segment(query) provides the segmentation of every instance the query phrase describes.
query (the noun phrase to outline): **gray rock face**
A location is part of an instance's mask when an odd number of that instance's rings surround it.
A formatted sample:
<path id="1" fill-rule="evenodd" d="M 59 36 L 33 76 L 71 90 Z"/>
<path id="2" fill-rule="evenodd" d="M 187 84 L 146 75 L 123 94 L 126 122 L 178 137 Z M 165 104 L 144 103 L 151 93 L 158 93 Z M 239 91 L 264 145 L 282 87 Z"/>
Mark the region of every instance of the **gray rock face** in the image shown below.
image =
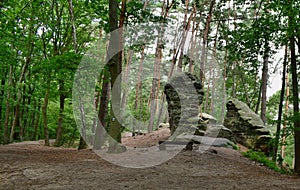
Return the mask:
<path id="1" fill-rule="evenodd" d="M 271 139 L 270 132 L 265 126 L 263 122 L 260 117 L 256 114 L 244 103 L 236 99 L 233 99 L 227 102 L 227 114 L 224 121 L 224 126 L 232 131 L 234 140 L 239 143 L 251 149 L 262 151 L 268 153 L 269 151 L 268 144 Z"/>
<path id="2" fill-rule="evenodd" d="M 194 142 L 198 143 L 202 145 L 208 146 L 221 147 L 229 148 L 233 149 L 234 143 L 229 140 L 225 138 L 217 138 L 205 136 L 187 135 L 182 135 L 177 138 L 177 140 L 184 141 L 190 139 Z"/>
<path id="3" fill-rule="evenodd" d="M 200 80 L 196 76 L 186 72 L 182 72 L 180 73 L 176 73 L 169 82 L 165 85 L 164 90 L 168 104 L 169 118 L 169 122 L 171 134 L 177 133 L 178 135 L 183 133 L 188 134 L 191 132 L 196 131 L 197 135 L 203 135 L 206 129 L 206 125 L 202 124 L 202 120 L 198 117 L 199 111 L 199 107 L 203 100 L 204 93 L 202 89 L 202 85 Z"/>

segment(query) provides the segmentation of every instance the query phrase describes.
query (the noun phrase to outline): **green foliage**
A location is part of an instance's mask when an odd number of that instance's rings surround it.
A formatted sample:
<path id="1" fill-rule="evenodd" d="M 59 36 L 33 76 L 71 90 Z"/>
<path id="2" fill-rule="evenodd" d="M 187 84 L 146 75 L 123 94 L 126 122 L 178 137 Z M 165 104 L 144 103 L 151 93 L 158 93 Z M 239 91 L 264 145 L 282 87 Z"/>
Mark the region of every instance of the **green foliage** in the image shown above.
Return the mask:
<path id="1" fill-rule="evenodd" d="M 64 112 L 63 123 L 63 131 L 62 142 L 63 146 L 72 146 L 79 138 L 79 132 L 76 124 L 74 118 L 73 112 L 73 108 L 71 104 L 71 100 L 70 99 L 66 99 L 66 104 Z M 48 118 L 49 138 L 51 139 L 55 139 L 56 137 L 56 133 L 58 121 L 59 109 L 59 103 L 54 101 L 50 101 L 49 103 L 48 112 Z"/>
<path id="2" fill-rule="evenodd" d="M 264 153 L 255 151 L 253 150 L 248 150 L 247 152 L 243 152 L 242 155 L 249 158 L 251 160 L 258 162 L 271 169 L 281 173 L 284 173 L 284 171 L 276 165 L 276 163 L 268 158 Z"/>

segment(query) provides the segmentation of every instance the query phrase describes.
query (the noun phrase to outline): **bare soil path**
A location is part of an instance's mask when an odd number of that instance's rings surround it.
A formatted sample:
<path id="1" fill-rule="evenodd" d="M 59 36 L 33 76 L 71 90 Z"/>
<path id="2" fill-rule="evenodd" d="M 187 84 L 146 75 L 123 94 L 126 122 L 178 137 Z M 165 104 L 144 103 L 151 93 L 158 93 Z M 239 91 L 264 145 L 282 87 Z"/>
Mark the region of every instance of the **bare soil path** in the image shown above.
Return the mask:
<path id="1" fill-rule="evenodd" d="M 187 189 L 300 189 L 300 179 L 298 178 L 279 174 L 256 164 L 241 156 L 239 152 L 233 150 L 222 148 L 213 148 L 218 154 L 209 152 L 201 153 L 194 151 L 183 151 L 172 159 L 160 165 L 148 168 L 140 169 L 133 169 L 116 166 L 100 158 L 90 150 L 82 150 L 47 147 L 38 142 L 29 142 L 0 146 L 0 190 L 7 190 L 13 189 L 20 190 L 24 189 L 28 190 L 59 189 L 63 190 L 108 189 L 116 190 L 121 189 L 178 189 L 182 190 Z M 127 139 L 127 144 L 135 145 L 136 138 L 142 138 L 137 136 L 134 140 Z M 153 141 L 157 140 L 158 136 L 152 135 Z"/>

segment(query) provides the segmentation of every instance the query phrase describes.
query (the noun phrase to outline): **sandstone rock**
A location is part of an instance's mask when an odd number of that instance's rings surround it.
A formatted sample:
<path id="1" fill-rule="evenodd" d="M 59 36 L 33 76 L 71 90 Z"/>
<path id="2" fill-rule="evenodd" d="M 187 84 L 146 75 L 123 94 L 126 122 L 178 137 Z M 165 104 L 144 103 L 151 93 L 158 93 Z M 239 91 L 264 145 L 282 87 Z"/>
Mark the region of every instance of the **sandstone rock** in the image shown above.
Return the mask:
<path id="1" fill-rule="evenodd" d="M 263 122 L 260 117 L 256 114 L 244 103 L 236 99 L 233 99 L 227 102 L 227 114 L 224 121 L 224 126 L 232 131 L 234 137 L 234 141 L 240 143 L 248 148 L 256 150 L 263 151 L 267 153 L 269 141 L 271 138 L 269 130 L 265 127 Z"/>
<path id="2" fill-rule="evenodd" d="M 213 137 L 217 137 L 224 138 L 228 139 L 234 142 L 235 142 L 234 136 L 233 132 L 229 129 L 225 127 L 222 125 L 211 125 L 209 124 L 206 131 L 205 136 Z"/>
<path id="3" fill-rule="evenodd" d="M 208 121 L 206 122 L 212 125 L 216 125 L 217 121 L 217 119 L 211 115 L 210 115 L 206 113 L 202 113 L 198 115 L 200 116 L 199 117 L 205 121 Z"/>
<path id="4" fill-rule="evenodd" d="M 170 128 L 169 123 L 160 123 L 159 126 L 159 128 L 169 128 L 169 126 Z"/>
<path id="5" fill-rule="evenodd" d="M 206 113 L 203 113 L 199 114 L 199 116 L 203 121 L 202 123 L 206 124 L 207 131 L 206 129 L 205 134 L 205 136 L 214 137 L 225 138 L 230 140 L 231 141 L 236 142 L 234 138 L 233 132 L 229 129 L 225 127 L 222 125 L 218 125 L 217 123 L 217 119 L 211 115 L 210 115 Z"/>
<path id="6" fill-rule="evenodd" d="M 206 131 L 206 125 L 202 124 L 202 122 L 198 116 L 199 114 L 199 107 L 203 100 L 204 93 L 202 89 L 202 85 L 200 80 L 196 76 L 186 72 L 182 72 L 180 73 L 176 73 L 169 82 L 165 85 L 164 90 L 165 95 L 166 93 L 166 99 L 168 103 L 169 119 L 170 130 L 172 135 L 176 132 L 176 135 L 189 133 L 195 131 L 199 134 L 204 134 L 200 131 Z"/>
<path id="7" fill-rule="evenodd" d="M 209 146 L 220 147 L 224 147 L 233 149 L 234 143 L 231 141 L 225 138 L 217 138 L 204 136 L 188 135 L 181 135 L 177 137 L 176 140 L 182 141 L 186 141 L 190 139 L 191 140 L 194 142 L 204 145 Z"/>

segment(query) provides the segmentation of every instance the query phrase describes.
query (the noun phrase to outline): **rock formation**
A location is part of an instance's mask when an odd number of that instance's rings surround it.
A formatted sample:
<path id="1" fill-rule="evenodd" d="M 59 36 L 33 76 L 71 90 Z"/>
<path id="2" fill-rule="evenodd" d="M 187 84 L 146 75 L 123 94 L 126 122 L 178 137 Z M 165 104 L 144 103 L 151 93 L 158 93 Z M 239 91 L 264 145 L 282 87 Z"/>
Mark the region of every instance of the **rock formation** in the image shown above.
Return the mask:
<path id="1" fill-rule="evenodd" d="M 251 149 L 262 151 L 268 154 L 269 150 L 268 146 L 271 138 L 269 130 L 265 126 L 263 122 L 260 117 L 256 114 L 244 103 L 236 99 L 233 99 L 227 102 L 227 114 L 224 121 L 224 126 L 232 131 L 234 141 L 239 143 Z"/>
<path id="2" fill-rule="evenodd" d="M 202 85 L 200 80 L 196 76 L 186 72 L 182 72 L 180 73 L 176 73 L 169 82 L 165 85 L 164 90 L 168 104 L 169 118 L 169 122 L 171 133 L 173 135 L 176 131 L 176 135 L 183 134 L 189 134 L 194 131 L 196 135 L 204 135 L 206 128 L 206 126 L 202 124 L 202 120 L 198 117 L 199 113 L 199 107 L 203 100 L 204 93 L 202 89 Z"/>

